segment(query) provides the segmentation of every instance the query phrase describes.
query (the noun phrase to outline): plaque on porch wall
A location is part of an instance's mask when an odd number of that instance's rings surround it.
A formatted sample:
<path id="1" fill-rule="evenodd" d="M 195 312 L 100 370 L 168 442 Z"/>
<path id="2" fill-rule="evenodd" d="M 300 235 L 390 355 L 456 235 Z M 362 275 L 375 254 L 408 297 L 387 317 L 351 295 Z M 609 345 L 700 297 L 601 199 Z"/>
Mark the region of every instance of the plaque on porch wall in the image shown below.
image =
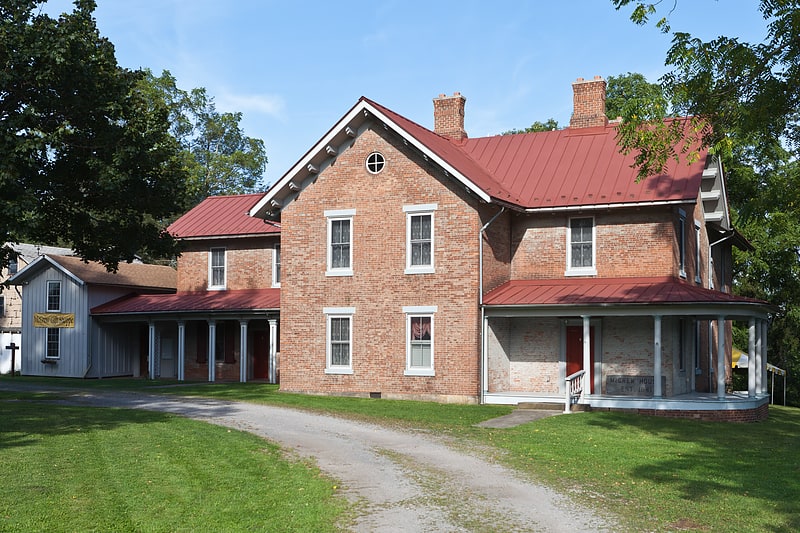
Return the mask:
<path id="1" fill-rule="evenodd" d="M 618 375 L 608 375 L 606 383 L 606 394 L 611 395 L 640 396 L 653 396 L 654 380 L 654 376 Z M 666 376 L 661 377 L 662 392 L 666 390 Z"/>

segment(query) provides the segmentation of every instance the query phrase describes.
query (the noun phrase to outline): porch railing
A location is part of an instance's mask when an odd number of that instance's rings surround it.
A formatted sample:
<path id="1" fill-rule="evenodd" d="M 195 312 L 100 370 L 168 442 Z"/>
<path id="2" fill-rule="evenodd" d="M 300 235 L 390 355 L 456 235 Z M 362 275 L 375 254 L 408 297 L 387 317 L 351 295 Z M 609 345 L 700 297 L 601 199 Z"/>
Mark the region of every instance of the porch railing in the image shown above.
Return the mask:
<path id="1" fill-rule="evenodd" d="M 566 377 L 565 398 L 565 413 L 570 413 L 572 404 L 577 403 L 583 392 L 583 385 L 585 370 L 581 370 Z"/>

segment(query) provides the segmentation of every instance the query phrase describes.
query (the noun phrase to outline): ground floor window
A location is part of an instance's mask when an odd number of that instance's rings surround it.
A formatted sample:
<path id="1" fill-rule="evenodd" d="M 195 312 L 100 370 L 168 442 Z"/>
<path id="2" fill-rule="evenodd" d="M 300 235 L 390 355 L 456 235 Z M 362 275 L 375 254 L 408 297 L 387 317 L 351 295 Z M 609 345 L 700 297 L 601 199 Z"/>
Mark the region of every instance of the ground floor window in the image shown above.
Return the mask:
<path id="1" fill-rule="evenodd" d="M 326 373 L 333 373 L 348 374 L 352 373 L 352 340 L 354 308 L 325 308 L 326 322 Z"/>
<path id="2" fill-rule="evenodd" d="M 59 358 L 60 354 L 60 328 L 47 328 L 46 354 L 46 358 Z"/>
<path id="3" fill-rule="evenodd" d="M 405 375 L 434 375 L 434 314 L 436 310 L 435 306 L 403 307 L 406 318 L 406 347 L 407 359 Z"/>

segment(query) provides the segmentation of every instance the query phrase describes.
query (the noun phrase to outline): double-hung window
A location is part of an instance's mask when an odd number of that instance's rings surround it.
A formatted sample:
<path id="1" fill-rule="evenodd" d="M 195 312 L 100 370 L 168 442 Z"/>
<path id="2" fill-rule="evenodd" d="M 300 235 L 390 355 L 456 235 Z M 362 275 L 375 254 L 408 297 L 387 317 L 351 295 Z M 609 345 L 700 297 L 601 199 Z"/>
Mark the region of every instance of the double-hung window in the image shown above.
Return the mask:
<path id="1" fill-rule="evenodd" d="M 272 273 L 273 271 L 272 287 L 280 287 L 281 281 L 281 244 L 275 244 L 273 250 Z"/>
<path id="2" fill-rule="evenodd" d="M 595 226 L 593 217 L 585 217 L 581 218 L 570 218 L 569 223 L 567 241 L 567 269 L 564 275 L 596 275 L 595 256 Z"/>
<path id="3" fill-rule="evenodd" d="M 352 258 L 353 248 L 353 217 L 355 213 L 355 209 L 329 210 L 325 211 L 327 222 L 327 267 L 326 276 L 353 276 Z"/>
<path id="4" fill-rule="evenodd" d="M 221 247 L 219 248 L 211 248 L 209 252 L 209 289 L 226 289 L 226 249 Z"/>
<path id="5" fill-rule="evenodd" d="M 694 264 L 695 272 L 695 282 L 698 284 L 702 282 L 701 273 L 701 256 L 700 247 L 701 241 L 700 222 L 696 220 L 694 222 L 695 244 L 695 260 Z"/>
<path id="6" fill-rule="evenodd" d="M 412 376 L 434 376 L 434 315 L 437 310 L 437 306 L 408 306 L 402 308 L 406 318 L 406 364 L 405 375 Z"/>
<path id="7" fill-rule="evenodd" d="M 679 274 L 681 278 L 686 278 L 686 234 L 686 217 L 685 212 L 681 209 L 679 209 L 679 214 L 677 234 L 679 253 Z"/>
<path id="8" fill-rule="evenodd" d="M 46 339 L 46 352 L 45 357 L 48 359 L 56 359 L 60 357 L 60 328 L 47 328 L 46 331 L 47 338 Z"/>
<path id="9" fill-rule="evenodd" d="M 60 312 L 61 308 L 61 281 L 47 281 L 47 306 L 46 308 L 48 312 Z"/>
<path id="10" fill-rule="evenodd" d="M 403 209 L 406 214 L 406 274 L 423 273 L 434 273 L 434 212 L 437 208 L 437 204 L 416 205 L 404 206 Z"/>
<path id="11" fill-rule="evenodd" d="M 356 308 L 347 307 L 343 308 L 323 308 L 326 316 L 326 366 L 325 373 L 334 374 L 352 374 L 352 336 L 353 316 Z"/>

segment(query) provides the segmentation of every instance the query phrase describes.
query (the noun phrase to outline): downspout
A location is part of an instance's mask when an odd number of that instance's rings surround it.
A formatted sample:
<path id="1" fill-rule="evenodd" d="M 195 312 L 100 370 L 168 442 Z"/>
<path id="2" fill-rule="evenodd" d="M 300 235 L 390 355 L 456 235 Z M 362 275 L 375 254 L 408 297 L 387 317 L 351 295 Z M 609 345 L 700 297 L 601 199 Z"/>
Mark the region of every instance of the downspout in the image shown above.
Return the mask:
<path id="1" fill-rule="evenodd" d="M 481 228 L 479 232 L 479 297 L 480 319 L 480 362 L 479 366 L 480 376 L 480 391 L 479 398 L 481 404 L 484 404 L 484 395 L 486 388 L 485 370 L 486 362 L 486 341 L 484 333 L 485 315 L 485 311 L 483 305 L 483 235 L 488 228 L 499 216 L 505 212 L 505 206 L 501 206 L 501 209 L 486 223 Z"/>

